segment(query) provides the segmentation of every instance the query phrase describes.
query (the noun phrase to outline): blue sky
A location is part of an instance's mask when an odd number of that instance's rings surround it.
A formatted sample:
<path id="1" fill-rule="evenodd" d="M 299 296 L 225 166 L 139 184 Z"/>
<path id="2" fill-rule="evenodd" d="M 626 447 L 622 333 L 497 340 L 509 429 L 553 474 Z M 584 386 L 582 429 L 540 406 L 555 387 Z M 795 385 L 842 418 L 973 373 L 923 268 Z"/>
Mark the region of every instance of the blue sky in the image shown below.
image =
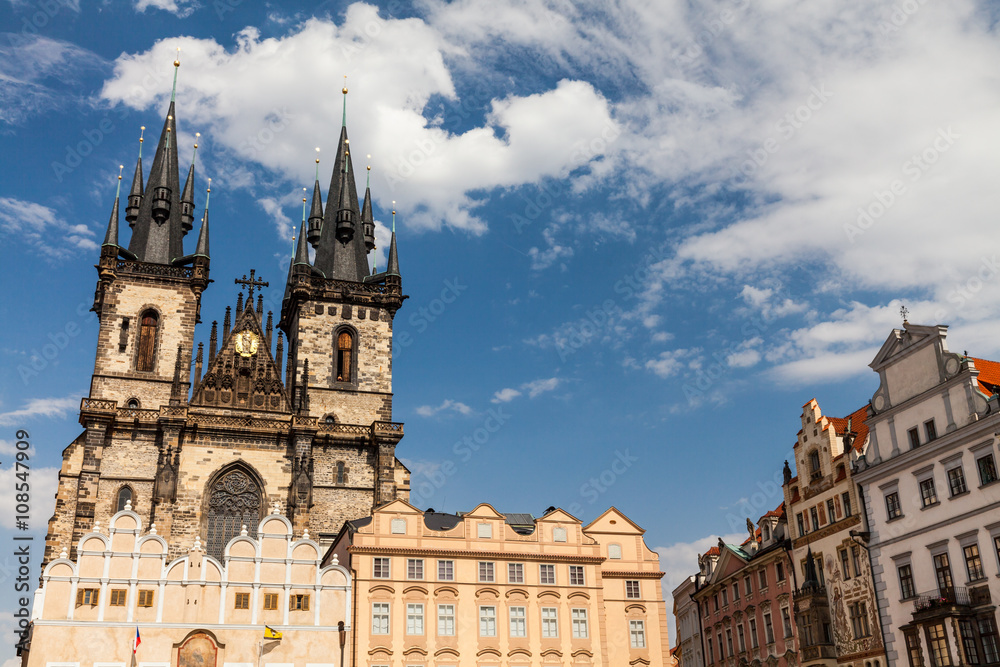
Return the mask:
<path id="1" fill-rule="evenodd" d="M 261 5 L 247 0 L 102 2 L 6 0 L 0 8 L 0 232 L 4 287 L 0 300 L 0 492 L 9 503 L 14 431 L 28 428 L 33 446 L 33 530 L 42 541 L 62 449 L 79 433 L 76 411 L 92 370 L 97 325 L 90 312 L 97 257 L 121 164 L 129 185 L 142 125 L 154 142 L 165 115 L 176 48 L 181 48 L 176 112 L 183 170 L 198 132 L 197 189 L 212 177 L 212 284 L 205 296 L 200 341 L 237 295 L 231 280 L 255 267 L 278 302 L 304 186 L 311 187 L 316 146 L 325 185 L 341 119 L 343 75 L 348 74 L 347 119 L 357 168 L 370 159 L 379 241 L 384 248 L 394 199 L 406 303 L 395 319 L 395 418 L 407 425 L 398 453 L 414 471 L 415 504 L 454 512 L 487 500 L 504 511 L 541 512 L 560 505 L 587 521 L 614 504 L 647 530 L 647 544 L 661 549 L 668 591 L 696 566 L 695 553 L 781 502 L 774 481 L 797 433 L 800 406 L 815 396 L 827 414 L 844 415 L 865 403 L 878 384 L 867 365 L 907 304 L 912 322 L 951 324 L 951 348 L 989 357 L 999 354 L 996 226 L 1000 92 L 996 2 L 837 2 L 479 0 Z M 10 544 L 10 519 L 0 522 L 0 539 Z M 6 608 L 0 624 L 6 636 L 13 620 Z"/>

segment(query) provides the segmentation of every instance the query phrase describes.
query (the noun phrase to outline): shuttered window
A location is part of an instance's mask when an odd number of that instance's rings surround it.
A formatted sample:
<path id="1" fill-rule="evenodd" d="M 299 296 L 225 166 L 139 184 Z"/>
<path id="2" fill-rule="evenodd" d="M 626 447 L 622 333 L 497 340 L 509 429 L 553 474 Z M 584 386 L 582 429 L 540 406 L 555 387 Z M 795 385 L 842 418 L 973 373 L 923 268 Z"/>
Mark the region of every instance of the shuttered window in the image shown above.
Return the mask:
<path id="1" fill-rule="evenodd" d="M 158 316 L 155 312 L 150 310 L 143 313 L 139 334 L 136 367 L 137 371 L 152 371 L 154 368 L 154 357 L 158 323 Z"/>

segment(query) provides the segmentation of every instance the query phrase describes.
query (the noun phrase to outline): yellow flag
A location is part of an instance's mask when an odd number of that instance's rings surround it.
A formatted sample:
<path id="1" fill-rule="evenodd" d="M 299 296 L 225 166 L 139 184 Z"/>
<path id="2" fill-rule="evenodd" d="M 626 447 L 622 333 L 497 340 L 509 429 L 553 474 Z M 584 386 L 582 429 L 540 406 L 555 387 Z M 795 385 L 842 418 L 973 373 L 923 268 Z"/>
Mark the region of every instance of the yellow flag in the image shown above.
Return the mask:
<path id="1" fill-rule="evenodd" d="M 282 633 L 274 630 L 270 627 L 265 625 L 264 638 L 269 639 L 282 639 Z"/>

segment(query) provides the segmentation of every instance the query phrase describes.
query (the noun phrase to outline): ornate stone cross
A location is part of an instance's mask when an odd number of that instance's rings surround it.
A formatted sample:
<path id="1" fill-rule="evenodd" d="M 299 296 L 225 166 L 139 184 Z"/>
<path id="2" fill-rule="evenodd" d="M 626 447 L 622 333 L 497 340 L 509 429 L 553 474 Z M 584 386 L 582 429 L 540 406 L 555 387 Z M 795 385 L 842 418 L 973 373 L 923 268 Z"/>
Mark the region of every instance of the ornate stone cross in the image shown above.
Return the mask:
<path id="1" fill-rule="evenodd" d="M 249 281 L 245 273 L 241 279 L 234 279 L 235 284 L 246 285 L 249 293 L 247 299 L 247 303 L 251 304 L 253 300 L 253 292 L 256 287 L 268 287 L 270 283 L 260 280 L 255 280 L 255 270 L 251 268 Z"/>

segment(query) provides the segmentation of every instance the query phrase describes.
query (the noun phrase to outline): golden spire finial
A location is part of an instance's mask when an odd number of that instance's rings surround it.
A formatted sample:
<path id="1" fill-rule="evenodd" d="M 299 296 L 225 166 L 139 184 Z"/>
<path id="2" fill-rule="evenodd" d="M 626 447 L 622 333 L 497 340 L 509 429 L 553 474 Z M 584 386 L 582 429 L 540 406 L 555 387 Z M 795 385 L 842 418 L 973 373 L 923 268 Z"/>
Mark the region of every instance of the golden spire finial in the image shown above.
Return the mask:
<path id="1" fill-rule="evenodd" d="M 175 68 L 179 68 L 180 64 L 179 55 L 181 50 L 180 47 L 176 47 L 176 54 L 174 64 Z"/>
<path id="2" fill-rule="evenodd" d="M 348 92 L 348 89 L 346 84 L 347 80 L 347 75 L 344 75 L 344 86 L 342 90 L 342 92 L 345 96 Z"/>
<path id="3" fill-rule="evenodd" d="M 124 166 L 120 164 L 120 168 L 118 178 L 119 182 L 122 178 L 122 173 Z"/>
<path id="4" fill-rule="evenodd" d="M 303 186 L 303 196 L 302 198 L 303 206 L 302 220 L 305 224 L 306 216 L 306 206 L 307 198 L 306 196 L 307 188 Z"/>
<path id="5" fill-rule="evenodd" d="M 198 142 L 200 138 L 200 133 L 196 132 L 196 136 L 195 134 L 196 140 L 194 146 L 195 149 L 199 148 L 198 147 Z"/>

